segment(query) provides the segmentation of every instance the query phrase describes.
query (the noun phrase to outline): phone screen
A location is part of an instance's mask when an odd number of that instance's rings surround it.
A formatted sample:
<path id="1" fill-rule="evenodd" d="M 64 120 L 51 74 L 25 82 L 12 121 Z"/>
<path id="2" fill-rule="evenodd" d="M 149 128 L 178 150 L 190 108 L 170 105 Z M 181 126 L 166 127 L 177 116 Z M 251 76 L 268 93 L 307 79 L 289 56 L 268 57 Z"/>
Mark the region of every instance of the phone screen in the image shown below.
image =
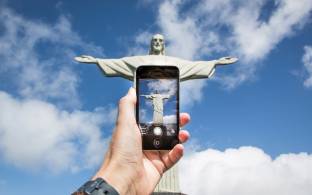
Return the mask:
<path id="1" fill-rule="evenodd" d="M 164 150 L 171 149 L 178 143 L 179 119 L 179 72 L 178 68 L 170 66 L 143 66 L 138 68 L 136 76 L 137 98 L 137 120 L 142 136 L 143 149 L 148 150 Z"/>

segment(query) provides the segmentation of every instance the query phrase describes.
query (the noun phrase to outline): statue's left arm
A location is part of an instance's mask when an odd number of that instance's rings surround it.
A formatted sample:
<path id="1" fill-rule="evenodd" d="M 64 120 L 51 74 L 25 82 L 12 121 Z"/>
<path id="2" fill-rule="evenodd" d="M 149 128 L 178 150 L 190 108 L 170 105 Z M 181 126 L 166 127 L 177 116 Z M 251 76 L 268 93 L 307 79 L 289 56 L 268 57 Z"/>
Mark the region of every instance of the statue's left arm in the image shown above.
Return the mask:
<path id="1" fill-rule="evenodd" d="M 180 81 L 190 80 L 193 79 L 210 78 L 213 74 L 215 72 L 215 68 L 220 65 L 226 65 L 234 63 L 239 59 L 232 57 L 224 57 L 217 60 L 207 61 L 191 61 L 190 60 L 188 64 L 183 64 L 180 69 Z"/>

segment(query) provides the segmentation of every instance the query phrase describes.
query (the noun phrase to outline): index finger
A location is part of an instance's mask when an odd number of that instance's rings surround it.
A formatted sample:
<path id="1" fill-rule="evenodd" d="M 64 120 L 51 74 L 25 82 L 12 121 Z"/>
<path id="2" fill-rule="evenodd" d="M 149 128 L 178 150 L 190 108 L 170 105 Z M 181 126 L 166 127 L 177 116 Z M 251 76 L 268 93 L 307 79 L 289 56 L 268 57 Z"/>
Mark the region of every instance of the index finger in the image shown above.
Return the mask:
<path id="1" fill-rule="evenodd" d="M 190 120 L 190 115 L 187 113 L 180 113 L 180 126 L 182 127 L 187 124 Z"/>

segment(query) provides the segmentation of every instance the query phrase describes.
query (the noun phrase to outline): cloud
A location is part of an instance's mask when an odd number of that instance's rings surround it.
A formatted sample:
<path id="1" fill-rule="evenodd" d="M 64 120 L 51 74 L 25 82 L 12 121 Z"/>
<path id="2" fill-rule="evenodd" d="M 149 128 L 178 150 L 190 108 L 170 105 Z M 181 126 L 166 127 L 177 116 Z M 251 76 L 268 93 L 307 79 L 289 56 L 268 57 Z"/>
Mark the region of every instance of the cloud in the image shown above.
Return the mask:
<path id="1" fill-rule="evenodd" d="M 151 116 L 148 115 L 147 109 L 145 109 L 141 107 L 140 106 L 139 114 L 139 118 L 140 118 L 139 122 L 141 123 L 146 122 L 150 119 L 147 118 Z"/>
<path id="2" fill-rule="evenodd" d="M 149 91 L 152 91 L 150 92 L 155 93 L 156 91 L 161 94 L 164 94 L 172 96 L 172 95 L 176 95 L 177 91 L 177 81 L 175 80 L 162 79 L 158 79 L 158 80 L 150 82 L 148 82 L 147 86 Z"/>
<path id="3" fill-rule="evenodd" d="M 182 18 L 179 16 L 179 12 L 181 1 L 166 1 L 160 5 L 158 12 L 158 16 L 157 21 L 164 34 L 166 39 L 169 43 L 166 48 L 167 52 L 169 55 L 173 54 L 177 56 L 186 58 L 191 59 L 195 57 L 196 53 L 201 45 L 200 43 L 201 39 L 199 28 L 196 28 L 196 23 L 192 18 L 188 17 Z"/>
<path id="4" fill-rule="evenodd" d="M 312 2 L 308 0 L 301 1 L 281 0 L 276 0 L 275 5 L 267 20 L 260 16 L 268 2 L 262 0 L 260 1 L 243 1 L 238 6 L 234 3 L 224 3 L 225 1 L 223 1 L 225 8 L 226 11 L 221 14 L 220 11 L 224 9 L 222 6 L 215 6 L 217 7 L 214 13 L 220 13 L 215 16 L 221 24 L 226 26 L 233 31 L 228 36 L 228 42 L 227 42 L 229 50 L 238 51 L 234 53 L 240 57 L 241 63 L 237 67 L 235 73 L 232 75 L 221 76 L 219 81 L 228 88 L 233 88 L 245 81 L 253 77 L 258 67 L 261 66 L 261 60 L 265 59 L 268 54 L 283 40 L 287 37 L 294 35 L 297 30 L 303 27 L 311 13 L 312 7 Z M 210 4 L 211 0 L 206 0 L 206 5 Z M 211 16 L 207 9 L 207 17 Z"/>
<path id="5" fill-rule="evenodd" d="M 0 33 L 0 75 L 6 78 L 6 83 L 14 83 L 18 94 L 23 97 L 34 98 L 44 100 L 49 100 L 58 101 L 67 106 L 78 106 L 80 103 L 77 90 L 79 82 L 79 78 L 74 69 L 74 65 L 73 58 L 82 47 L 92 53 L 102 54 L 102 49 L 92 44 L 84 42 L 77 33 L 72 30 L 70 22 L 66 17 L 60 16 L 57 22 L 53 25 L 44 23 L 40 21 L 33 21 L 19 15 L 3 5 L 0 9 L 0 26 L 3 27 Z"/>
<path id="6" fill-rule="evenodd" d="M 237 149 L 228 149 L 223 152 L 218 150 L 210 149 L 191 153 L 183 159 L 180 164 L 180 175 L 182 192 L 188 194 L 209 194 L 228 195 L 232 194 L 247 195 L 251 194 L 258 195 L 277 195 L 275 194 L 291 195 L 295 194 L 300 195 L 308 195 L 312 193 L 312 155 L 307 153 L 291 154 L 283 154 L 274 159 L 260 149 L 255 147 L 241 147 Z"/>
<path id="7" fill-rule="evenodd" d="M 167 115 L 163 116 L 163 123 L 166 124 L 176 124 L 177 120 L 177 119 L 176 115 Z"/>
<path id="8" fill-rule="evenodd" d="M 186 109 L 190 108 L 194 104 L 201 101 L 203 97 L 203 89 L 206 85 L 206 81 L 204 80 L 189 80 L 191 81 L 182 82 L 181 85 L 181 93 L 180 104 L 182 109 Z"/>
<path id="9" fill-rule="evenodd" d="M 266 2 L 264 1 L 253 1 L 238 9 L 230 24 L 234 31 L 234 39 L 244 60 L 248 62 L 263 59 L 281 40 L 290 35 L 298 28 L 306 22 L 312 8 L 312 2 L 309 0 L 298 1 L 284 0 L 277 0 L 275 3 L 276 8 L 267 21 L 261 19 L 260 14 Z M 229 14 L 228 19 L 231 17 Z"/>
<path id="10" fill-rule="evenodd" d="M 308 88 L 311 88 L 312 86 L 312 47 L 310 46 L 305 46 L 304 48 L 305 52 L 302 58 L 302 61 L 306 70 L 308 74 L 308 78 L 304 81 L 304 86 Z"/>
<path id="11" fill-rule="evenodd" d="M 232 89 L 238 86 L 242 83 L 253 79 L 257 70 L 261 63 L 268 55 L 281 41 L 288 37 L 292 36 L 307 23 L 309 17 L 312 9 L 312 1 L 308 0 L 297 1 L 289 0 L 277 0 L 273 1 L 261 0 L 250 1 L 240 0 L 236 1 L 224 0 L 202 0 L 192 4 L 187 1 L 176 0 L 172 1 L 162 1 L 159 5 L 156 22 L 161 32 L 164 34 L 167 41 L 166 54 L 188 59 L 195 59 L 211 60 L 212 56 L 216 58 L 229 55 L 237 56 L 240 60 L 238 64 L 232 65 L 235 67 L 232 74 L 220 74 L 216 70 L 215 80 L 228 89 Z M 189 97 L 190 104 L 203 96 L 201 91 L 206 84 L 193 82 L 187 85 L 198 95 L 196 100 Z"/>
<path id="12" fill-rule="evenodd" d="M 0 156 L 4 161 L 23 169 L 37 169 L 46 168 L 54 172 L 67 171 L 67 170 L 76 171 L 81 169 L 93 167 L 99 163 L 102 157 L 93 154 L 100 154 L 105 150 L 107 139 L 103 138 L 101 131 L 102 127 L 111 123 L 116 115 L 116 109 L 110 108 L 96 108 L 91 111 L 80 110 L 81 104 L 78 93 L 79 79 L 73 59 L 77 52 L 87 51 L 94 54 L 103 55 L 101 48 L 82 40 L 78 34 L 72 30 L 71 24 L 67 17 L 61 15 L 54 25 L 40 21 L 27 19 L 5 6 L 0 6 L 0 13 L 0 141 Z"/>
<path id="13" fill-rule="evenodd" d="M 140 32 L 135 35 L 134 45 L 130 45 L 132 46 L 128 48 L 128 52 L 127 54 L 128 56 L 139 55 L 147 55 L 149 52 L 150 45 L 150 41 L 153 35 L 152 33 L 147 31 L 142 31 L 144 32 Z"/>
<path id="14" fill-rule="evenodd" d="M 101 155 L 92 155 L 95 154 L 103 154 L 107 144 L 107 140 L 102 137 L 100 127 L 113 121 L 116 113 L 116 109 L 106 108 L 98 108 L 92 112 L 76 110 L 69 112 L 59 109 L 53 104 L 38 100 L 20 99 L 15 98 L 5 92 L 0 91 L 0 155 L 8 162 L 13 164 L 18 167 L 23 168 L 37 169 L 45 167 L 57 172 L 65 170 L 70 170 L 75 171 L 84 168 L 89 168 L 99 163 L 101 159 Z"/>
<path id="15" fill-rule="evenodd" d="M 225 77 L 224 83 L 229 87 L 234 87 L 251 77 L 256 70 L 262 60 L 284 39 L 292 35 L 306 24 L 312 9 L 312 2 L 309 0 L 298 1 L 286 0 L 276 0 L 270 10 L 265 10 L 270 2 L 264 0 L 248 1 L 233 1 L 223 0 L 219 1 L 207 0 L 202 0 L 193 9 L 189 9 L 190 12 L 183 17 L 194 22 L 197 29 L 192 35 L 196 37 L 200 36 L 199 41 L 191 41 L 199 46 L 199 51 L 208 47 L 203 40 L 206 40 L 206 34 L 212 33 L 218 37 L 212 40 L 223 40 L 214 43 L 221 45 L 216 48 L 222 48 L 231 55 L 235 54 L 240 58 L 241 62 L 237 67 L 235 75 L 229 77 Z M 262 15 L 264 11 L 271 11 L 266 18 Z M 180 12 L 183 6 L 174 7 Z M 162 24 L 161 27 L 166 29 L 167 25 Z M 183 18 L 182 12 L 178 18 Z M 216 52 L 215 48 L 212 52 Z M 205 58 L 205 55 L 200 56 Z M 195 50 L 197 54 L 199 52 Z"/>

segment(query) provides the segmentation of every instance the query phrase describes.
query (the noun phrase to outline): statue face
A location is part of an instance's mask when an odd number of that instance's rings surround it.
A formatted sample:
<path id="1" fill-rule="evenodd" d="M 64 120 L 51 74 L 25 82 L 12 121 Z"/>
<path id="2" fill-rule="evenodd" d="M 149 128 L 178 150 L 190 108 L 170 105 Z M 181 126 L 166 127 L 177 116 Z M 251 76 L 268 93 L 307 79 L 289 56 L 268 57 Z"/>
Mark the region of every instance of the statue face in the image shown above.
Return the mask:
<path id="1" fill-rule="evenodd" d="M 162 35 L 158 34 L 157 34 L 153 36 L 151 41 L 151 45 L 152 53 L 156 54 L 157 53 L 162 53 L 164 49 L 164 37 Z"/>

